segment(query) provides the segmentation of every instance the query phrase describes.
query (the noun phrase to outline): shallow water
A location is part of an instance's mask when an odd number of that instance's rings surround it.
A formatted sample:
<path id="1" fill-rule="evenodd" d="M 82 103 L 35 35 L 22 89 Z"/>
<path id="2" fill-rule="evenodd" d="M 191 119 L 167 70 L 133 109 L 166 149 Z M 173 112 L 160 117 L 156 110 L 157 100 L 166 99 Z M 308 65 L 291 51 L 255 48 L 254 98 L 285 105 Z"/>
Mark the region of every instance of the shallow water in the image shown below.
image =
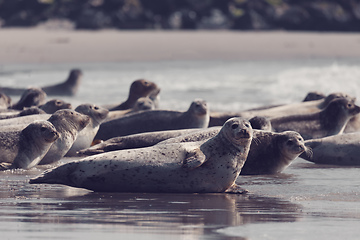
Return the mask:
<path id="1" fill-rule="evenodd" d="M 86 190 L 54 185 L 29 185 L 28 180 L 42 172 L 44 167 L 28 170 L 5 171 L 0 173 L 0 225 L 1 239 L 137 239 L 340 239 L 357 239 L 360 214 L 360 185 L 359 168 L 316 165 L 298 158 L 292 165 L 281 174 L 257 176 L 240 176 L 237 182 L 250 192 L 245 195 L 217 194 L 170 194 L 94 193 Z M 217 61 L 183 62 L 123 63 L 111 63 L 67 65 L 16 65 L 0 67 L 0 83 L 5 86 L 17 86 L 42 85 L 56 83 L 65 79 L 70 68 L 79 67 L 84 71 L 84 78 L 79 94 L 72 98 L 65 98 L 75 105 L 85 102 L 102 104 L 118 102 L 125 99 L 131 82 L 138 78 L 146 78 L 157 83 L 161 88 L 161 108 L 185 110 L 194 98 L 204 98 L 213 110 L 237 110 L 270 104 L 278 104 L 302 101 L 308 91 L 318 90 L 326 94 L 337 91 L 342 91 L 355 96 L 359 96 L 360 59 L 345 59 L 339 60 L 319 59 L 306 61 L 302 60 L 271 62 L 223 62 Z M 63 163 L 74 159 L 63 159 Z"/>

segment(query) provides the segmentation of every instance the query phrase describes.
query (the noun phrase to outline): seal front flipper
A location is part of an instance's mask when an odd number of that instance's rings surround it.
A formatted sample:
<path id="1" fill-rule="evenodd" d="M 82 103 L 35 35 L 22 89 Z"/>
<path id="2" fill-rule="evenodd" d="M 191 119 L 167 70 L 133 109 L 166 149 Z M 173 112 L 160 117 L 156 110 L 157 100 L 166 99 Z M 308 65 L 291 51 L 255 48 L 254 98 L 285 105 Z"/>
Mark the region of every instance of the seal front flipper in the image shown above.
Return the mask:
<path id="1" fill-rule="evenodd" d="M 0 163 L 0 171 L 5 171 L 6 170 L 13 169 L 12 166 L 12 164 L 11 163 L 7 163 L 3 162 L 5 163 Z"/>
<path id="2" fill-rule="evenodd" d="M 245 194 L 249 192 L 249 191 L 241 187 L 235 183 L 225 191 L 225 193 L 234 194 Z"/>
<path id="3" fill-rule="evenodd" d="M 206 160 L 206 157 L 202 151 L 198 148 L 195 149 L 187 152 L 186 157 L 183 162 L 183 163 L 182 167 L 185 168 L 190 169 L 194 169 L 201 166 Z"/>

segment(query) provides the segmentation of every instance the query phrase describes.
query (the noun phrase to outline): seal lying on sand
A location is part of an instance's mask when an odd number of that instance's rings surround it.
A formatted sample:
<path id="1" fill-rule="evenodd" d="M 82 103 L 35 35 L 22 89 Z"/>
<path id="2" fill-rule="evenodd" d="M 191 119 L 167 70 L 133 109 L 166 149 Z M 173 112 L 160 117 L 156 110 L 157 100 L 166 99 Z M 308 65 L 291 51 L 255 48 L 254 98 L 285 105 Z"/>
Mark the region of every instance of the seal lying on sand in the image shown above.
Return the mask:
<path id="1" fill-rule="evenodd" d="M 102 123 L 96 136 L 95 139 L 106 140 L 113 137 L 122 136 L 138 133 L 145 132 L 180 129 L 193 128 L 205 128 L 208 126 L 209 118 L 209 110 L 206 102 L 202 100 L 194 100 L 186 112 L 175 111 L 159 110 L 144 111 L 125 116 L 121 118 Z"/>
<path id="2" fill-rule="evenodd" d="M 12 168 L 19 168 L 28 169 L 38 164 L 38 163 L 44 156 L 48 151 L 55 140 L 58 139 L 59 135 L 54 126 L 50 122 L 46 121 L 37 121 L 30 124 L 24 129 L 20 131 L 12 131 L 0 132 L 0 160 L 1 164 L 0 169 L 4 170 Z"/>
<path id="3" fill-rule="evenodd" d="M 81 80 L 82 75 L 82 71 L 79 69 L 73 69 L 72 71 L 71 69 L 69 76 L 65 82 L 54 85 L 46 86 L 42 87 L 42 90 L 48 95 L 70 96 L 71 96 L 75 95 L 79 87 Z M 0 87 L 0 92 L 2 92 L 8 95 L 21 95 L 27 89 L 25 88 L 18 88 L 4 87 Z"/>
<path id="4" fill-rule="evenodd" d="M 316 139 L 306 140 L 305 143 L 306 146 L 312 149 L 312 155 L 308 155 L 304 154 L 300 155 L 300 157 L 311 162 L 322 164 L 341 165 L 356 166 L 360 166 L 360 133 L 358 132 L 356 133 L 351 133 L 343 134 Z"/>
<path id="5" fill-rule="evenodd" d="M 136 148 L 147 147 L 152 146 L 160 142 L 173 138 L 190 134 L 195 134 L 199 133 L 199 139 L 202 140 L 208 137 L 212 137 L 217 134 L 221 127 L 213 127 L 208 129 L 183 129 L 175 130 L 159 131 L 149 132 L 134 134 L 126 136 L 112 138 L 86 149 L 79 151 L 77 155 L 92 155 L 106 152 L 111 151 Z M 270 121 L 265 118 L 259 117 L 255 117 L 249 120 L 253 129 L 264 130 L 268 131 L 271 127 Z M 207 132 L 210 132 L 210 135 L 207 135 Z M 195 142 L 195 139 L 190 140 Z M 206 132 L 203 134 L 201 133 Z"/>
<path id="6" fill-rule="evenodd" d="M 319 112 L 310 114 L 288 116 L 270 119 L 272 125 L 273 131 L 280 132 L 290 130 L 298 132 L 302 135 L 305 140 L 310 139 L 316 138 L 320 138 L 332 135 L 341 134 L 343 131 L 348 121 L 354 116 L 360 112 L 360 107 L 354 104 L 352 99 L 344 98 L 338 98 L 331 101 L 327 107 L 323 110 Z"/>
<path id="7" fill-rule="evenodd" d="M 83 149 L 90 147 L 93 140 L 98 130 L 101 123 L 106 117 L 109 111 L 107 109 L 97 106 L 93 104 L 80 104 L 75 110 L 75 111 L 88 116 L 90 117 L 90 122 L 85 128 L 80 131 L 75 141 L 70 149 L 66 155 L 67 156 L 76 156 L 76 152 Z"/>
<path id="8" fill-rule="evenodd" d="M 155 110 L 155 103 L 148 97 L 143 97 L 138 99 L 133 107 L 129 109 L 125 110 L 117 110 L 111 111 L 109 112 L 107 117 L 105 120 L 106 122 L 118 118 L 123 117 L 128 114 L 137 112 L 142 111 L 151 110 Z"/>
<path id="9" fill-rule="evenodd" d="M 68 78 L 65 82 L 53 85 L 47 86 L 42 87 L 42 88 L 46 93 L 47 95 L 68 96 L 74 96 L 77 92 L 81 83 L 81 79 L 83 74 L 81 70 L 79 69 L 72 69 L 69 74 Z"/>
<path id="10" fill-rule="evenodd" d="M 138 79 L 140 80 L 136 80 L 131 84 L 129 93 L 128 97 L 126 101 L 116 106 L 110 107 L 109 108 L 110 111 L 120 110 L 124 110 L 128 109 L 133 108 L 133 107 L 138 99 L 142 97 L 149 97 L 151 94 L 152 98 L 155 98 L 159 94 L 160 90 L 160 88 L 154 83 L 150 81 L 143 79 Z"/>
<path id="11" fill-rule="evenodd" d="M 197 142 L 158 145 L 153 147 L 119 151 L 112 152 L 89 157 L 82 160 L 68 163 L 46 172 L 40 177 L 30 180 L 31 184 L 47 183 L 54 184 L 60 184 L 102 192 L 170 192 L 201 193 L 208 192 L 213 193 L 231 191 L 236 188 L 235 182 L 247 157 L 252 137 L 252 129 L 249 122 L 239 118 L 235 118 L 227 121 L 216 136 L 203 143 Z"/>
<path id="12" fill-rule="evenodd" d="M 232 117 L 238 117 L 251 118 L 255 116 L 260 116 L 270 118 L 283 117 L 293 115 L 304 114 L 308 114 L 317 112 L 323 109 L 333 100 L 339 98 L 348 98 L 354 101 L 356 99 L 344 93 L 333 93 L 322 99 L 311 101 L 301 102 L 283 105 L 278 106 L 269 108 L 267 107 L 262 107 L 258 109 L 249 110 L 238 112 L 210 112 L 210 118 L 209 127 L 222 125 L 226 120 Z"/>
<path id="13" fill-rule="evenodd" d="M 20 100 L 15 104 L 11 106 L 12 109 L 21 110 L 22 110 L 27 107 L 38 106 L 44 104 L 47 96 L 45 92 L 39 88 L 29 88 L 25 90 L 21 96 Z"/>
<path id="14" fill-rule="evenodd" d="M 51 114 L 55 113 L 57 110 L 64 109 L 71 109 L 72 107 L 72 105 L 71 104 L 59 99 L 53 99 L 46 102 L 46 103 L 38 107 L 41 109 L 45 111 L 46 113 Z"/>
<path id="15" fill-rule="evenodd" d="M 274 174 L 279 173 L 286 169 L 292 162 L 295 159 L 304 152 L 308 155 L 310 154 L 310 150 L 305 146 L 303 138 L 299 133 L 292 131 L 286 131 L 281 133 L 277 133 L 262 131 L 255 131 L 253 139 L 248 156 L 240 175 L 251 175 Z"/>
<path id="16" fill-rule="evenodd" d="M 89 124 L 90 120 L 88 116 L 81 114 L 72 110 L 66 109 L 62 109 L 52 114 L 48 121 L 52 123 L 56 129 L 59 134 L 59 138 L 53 143 L 51 147 L 47 153 L 40 162 L 40 165 L 53 163 L 61 159 L 69 150 L 73 144 L 77 137 L 79 132 Z"/>

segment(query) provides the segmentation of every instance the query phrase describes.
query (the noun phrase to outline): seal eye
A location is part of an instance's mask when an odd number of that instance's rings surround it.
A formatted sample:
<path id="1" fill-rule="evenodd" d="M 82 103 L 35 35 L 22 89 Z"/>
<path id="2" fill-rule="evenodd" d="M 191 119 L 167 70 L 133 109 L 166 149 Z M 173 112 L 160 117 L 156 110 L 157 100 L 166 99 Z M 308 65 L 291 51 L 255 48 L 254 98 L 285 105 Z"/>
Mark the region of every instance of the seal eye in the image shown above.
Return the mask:
<path id="1" fill-rule="evenodd" d="M 233 124 L 232 127 L 232 129 L 237 129 L 239 126 L 239 124 Z"/>
<path id="2" fill-rule="evenodd" d="M 289 146 L 290 146 L 294 144 L 295 143 L 291 140 L 289 140 L 285 143 Z"/>
<path id="3" fill-rule="evenodd" d="M 349 103 L 348 105 L 347 103 L 347 107 L 348 109 L 353 107 L 353 104 Z"/>
<path id="4" fill-rule="evenodd" d="M 62 104 L 61 103 L 60 101 L 56 101 L 56 103 L 54 103 L 58 106 Z"/>
<path id="5" fill-rule="evenodd" d="M 40 130 L 42 132 L 44 132 L 48 129 L 45 127 L 41 127 Z"/>
<path id="6" fill-rule="evenodd" d="M 97 106 L 95 106 L 94 109 L 97 110 L 100 108 Z"/>

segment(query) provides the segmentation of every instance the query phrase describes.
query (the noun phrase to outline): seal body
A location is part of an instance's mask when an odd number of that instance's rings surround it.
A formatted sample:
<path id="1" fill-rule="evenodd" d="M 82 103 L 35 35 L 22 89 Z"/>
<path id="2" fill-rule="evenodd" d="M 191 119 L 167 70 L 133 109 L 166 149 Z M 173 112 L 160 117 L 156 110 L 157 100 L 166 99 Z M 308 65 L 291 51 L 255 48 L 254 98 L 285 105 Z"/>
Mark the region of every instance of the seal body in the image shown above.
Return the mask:
<path id="1" fill-rule="evenodd" d="M 107 109 L 98 106 L 93 104 L 80 104 L 75 110 L 75 111 L 85 115 L 89 116 L 90 120 L 89 124 L 79 132 L 77 137 L 75 141 L 68 152 L 67 152 L 66 156 L 76 156 L 76 152 L 83 149 L 87 148 L 91 146 L 92 141 L 97 133 L 98 130 L 100 125 L 104 120 L 109 112 Z"/>
<path id="2" fill-rule="evenodd" d="M 18 102 L 11 106 L 12 109 L 21 110 L 22 110 L 27 107 L 38 106 L 44 104 L 46 99 L 47 95 L 42 89 L 38 88 L 29 88 L 25 90 L 21 96 L 21 97 Z"/>
<path id="3" fill-rule="evenodd" d="M 352 99 L 344 98 L 338 98 L 331 101 L 327 107 L 323 110 L 319 112 L 311 114 L 298 115 L 288 116 L 277 118 L 270 119 L 272 127 L 275 132 L 280 132 L 289 130 L 299 132 L 304 139 L 322 138 L 322 137 L 339 134 L 343 132 L 346 125 L 349 120 L 354 116 L 360 112 L 360 107 L 354 104 Z"/>
<path id="4" fill-rule="evenodd" d="M 45 156 L 53 142 L 58 139 L 59 135 L 54 126 L 50 122 L 46 121 L 36 121 L 28 125 L 27 127 L 20 131 L 10 131 L 0 132 L 0 149 L 1 153 L 0 157 L 0 161 L 2 164 L 2 170 L 10 168 L 19 168 L 28 169 L 38 164 L 41 159 Z"/>
<path id="5" fill-rule="evenodd" d="M 67 96 L 72 96 L 76 94 L 81 83 L 81 79 L 83 74 L 81 70 L 79 69 L 71 69 L 68 78 L 63 82 L 58 84 L 46 86 L 42 87 L 43 91 L 48 95 Z"/>
<path id="6" fill-rule="evenodd" d="M 56 129 L 59 134 L 59 138 L 54 142 L 49 150 L 39 163 L 40 165 L 53 163 L 61 159 L 69 150 L 73 144 L 77 137 L 79 132 L 89 124 L 90 118 L 87 116 L 69 109 L 62 109 L 52 114 L 48 121 L 52 123 Z"/>
<path id="7" fill-rule="evenodd" d="M 323 138 L 306 140 L 305 143 L 306 146 L 312 149 L 312 155 L 301 154 L 300 157 L 311 162 L 321 164 L 326 164 L 348 166 L 360 166 L 360 133 L 358 132 L 356 133 L 349 133 L 331 136 L 325 137 Z"/>
<path id="8" fill-rule="evenodd" d="M 244 111 L 236 112 L 212 112 L 210 115 L 210 119 L 209 126 L 217 126 L 221 125 L 228 119 L 232 117 L 241 117 L 249 119 L 256 116 L 260 116 L 268 118 L 275 118 L 288 116 L 297 115 L 309 114 L 318 112 L 322 110 L 333 100 L 339 98 L 348 98 L 354 101 L 356 99 L 352 97 L 345 93 L 332 93 L 322 99 L 317 100 L 294 103 L 277 106 L 271 107 L 263 107 Z"/>
<path id="9" fill-rule="evenodd" d="M 130 87 L 129 94 L 127 100 L 116 106 L 110 107 L 109 110 L 111 111 L 120 110 L 124 110 L 133 108 L 136 102 L 139 98 L 146 97 L 150 97 L 150 96 L 155 100 L 160 91 L 160 88 L 154 83 L 145 79 L 138 79 L 133 82 Z"/>
<path id="10" fill-rule="evenodd" d="M 299 133 L 292 131 L 286 131 L 281 133 L 277 133 L 262 131 L 255 131 L 253 139 L 247 159 L 240 174 L 243 175 L 251 175 L 274 174 L 279 173 L 286 169 L 301 153 L 306 152 L 308 155 L 310 150 L 306 148 L 303 138 Z"/>
<path id="11" fill-rule="evenodd" d="M 205 128 L 208 126 L 209 118 L 209 110 L 205 101 L 201 100 L 194 100 L 186 112 L 175 111 L 157 110 L 139 112 L 117 119 L 102 123 L 96 136 L 95 139 L 107 140 L 114 137 L 146 132 L 170 130 L 192 128 Z"/>
<path id="12" fill-rule="evenodd" d="M 79 161 L 68 163 L 45 173 L 36 179 L 32 179 L 29 183 L 46 183 L 61 184 L 98 191 L 119 192 L 185 192 L 189 193 L 204 192 L 225 192 L 233 186 L 239 174 L 247 156 L 252 136 L 252 130 L 248 121 L 236 118 L 226 122 L 219 133 L 214 137 L 203 143 L 197 142 L 158 145 L 153 147 L 118 151 L 91 156 Z"/>
<path id="13" fill-rule="evenodd" d="M 125 115 L 141 111 L 151 110 L 155 110 L 156 107 L 154 102 L 148 97 L 142 97 L 138 99 L 133 107 L 129 109 L 123 110 L 118 110 L 110 111 L 105 121 L 109 121 L 114 119 L 124 117 Z"/>

